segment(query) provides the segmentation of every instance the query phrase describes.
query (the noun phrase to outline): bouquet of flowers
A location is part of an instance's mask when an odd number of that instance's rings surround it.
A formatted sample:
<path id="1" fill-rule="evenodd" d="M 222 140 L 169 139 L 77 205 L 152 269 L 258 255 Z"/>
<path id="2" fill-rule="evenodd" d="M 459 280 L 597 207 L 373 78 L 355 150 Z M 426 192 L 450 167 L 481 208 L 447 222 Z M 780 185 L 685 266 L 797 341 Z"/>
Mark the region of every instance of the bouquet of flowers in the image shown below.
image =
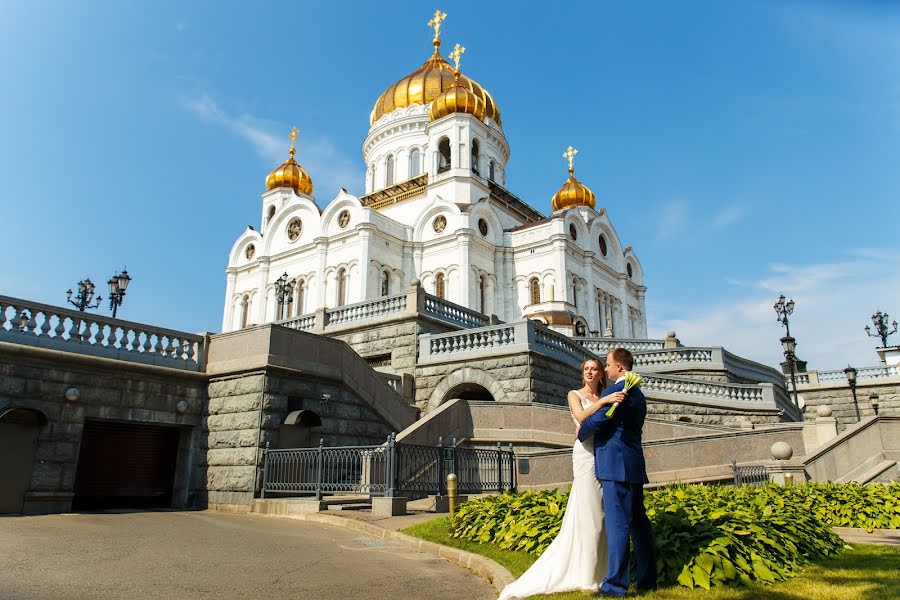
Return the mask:
<path id="1" fill-rule="evenodd" d="M 633 371 L 626 371 L 624 375 L 624 386 L 623 390 L 626 394 L 632 388 L 643 384 L 643 380 L 640 375 Z M 613 403 L 606 413 L 606 417 L 612 417 L 619 403 Z"/>

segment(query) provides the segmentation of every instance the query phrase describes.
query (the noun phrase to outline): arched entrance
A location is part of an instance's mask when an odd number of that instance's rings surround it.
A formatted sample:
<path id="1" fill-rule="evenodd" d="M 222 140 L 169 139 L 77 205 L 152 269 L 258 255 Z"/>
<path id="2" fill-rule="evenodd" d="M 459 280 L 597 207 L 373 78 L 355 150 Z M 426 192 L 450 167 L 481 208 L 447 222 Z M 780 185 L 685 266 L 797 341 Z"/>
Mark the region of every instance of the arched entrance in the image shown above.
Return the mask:
<path id="1" fill-rule="evenodd" d="M 492 394 L 484 387 L 478 384 L 467 382 L 455 386 L 446 392 L 441 402 L 441 404 L 452 399 L 458 399 L 480 401 L 494 401 Z"/>
<path id="2" fill-rule="evenodd" d="M 9 408 L 0 411 L 0 483 L 0 513 L 22 513 L 25 495 L 30 488 L 35 448 L 40 429 L 47 423 L 47 418 L 41 411 L 24 408 Z"/>

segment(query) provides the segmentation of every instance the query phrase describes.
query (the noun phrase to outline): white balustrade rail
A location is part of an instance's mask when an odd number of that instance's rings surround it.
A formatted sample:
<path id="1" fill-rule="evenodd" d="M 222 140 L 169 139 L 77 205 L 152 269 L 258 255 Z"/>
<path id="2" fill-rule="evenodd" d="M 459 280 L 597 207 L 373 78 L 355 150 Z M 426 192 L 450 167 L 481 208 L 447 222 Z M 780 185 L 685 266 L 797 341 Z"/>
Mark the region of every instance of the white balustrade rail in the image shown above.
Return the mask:
<path id="1" fill-rule="evenodd" d="M 645 374 L 642 389 L 649 394 L 654 391 L 667 393 L 702 397 L 733 402 L 767 403 L 775 406 L 775 401 L 772 384 L 737 384 L 676 377 Z"/>
<path id="2" fill-rule="evenodd" d="M 202 371 L 205 361 L 205 343 L 204 336 L 111 318 L 87 312 L 81 312 L 0 295 L 0 341 L 141 363 L 195 371 Z"/>
<path id="3" fill-rule="evenodd" d="M 490 320 L 486 315 L 451 302 L 430 294 L 425 294 L 425 311 L 426 313 L 462 326 L 468 328 L 474 328 L 483 327 L 489 325 Z"/>
<path id="4" fill-rule="evenodd" d="M 658 350 L 636 351 L 634 355 L 636 367 L 658 373 L 689 369 L 712 370 L 722 370 L 751 381 L 771 383 L 780 387 L 784 386 L 782 373 L 773 368 L 733 354 L 720 347 L 676 347 Z"/>
<path id="5" fill-rule="evenodd" d="M 292 318 L 276 322 L 280 325 L 303 331 L 310 331 L 315 328 L 316 320 L 316 315 L 313 313 Z"/>
<path id="6" fill-rule="evenodd" d="M 420 336 L 420 363 L 445 359 L 451 359 L 456 357 L 450 355 L 478 353 L 488 355 L 502 348 L 507 351 L 513 347 L 527 342 L 527 331 L 524 331 L 521 323 L 496 325 L 475 329 L 470 329 L 434 335 L 426 334 Z"/>
<path id="7" fill-rule="evenodd" d="M 797 386 L 803 386 L 815 387 L 822 386 L 849 385 L 846 374 L 842 369 L 821 371 L 815 370 L 796 374 Z M 870 367 L 857 368 L 857 382 L 862 383 L 877 383 L 881 381 L 900 380 L 900 364 L 882 365 Z M 786 384 L 790 385 L 790 374 L 784 375 Z"/>
<path id="8" fill-rule="evenodd" d="M 325 325 L 339 325 L 376 318 L 393 313 L 401 312 L 406 309 L 407 301 L 406 294 L 396 295 L 339 307 L 325 311 L 326 316 Z"/>
<path id="9" fill-rule="evenodd" d="M 598 358 L 596 355 L 581 345 L 574 342 L 567 336 L 543 327 L 537 326 L 532 322 L 534 334 L 534 339 L 539 349 L 547 349 L 564 355 L 580 364 L 589 358 Z"/>
<path id="10" fill-rule="evenodd" d="M 677 347 L 667 349 L 638 352 L 634 354 L 635 366 L 639 367 L 643 366 L 647 367 L 660 366 L 680 365 L 684 363 L 714 363 L 714 354 L 712 348 L 699 348 Z"/>
<path id="11" fill-rule="evenodd" d="M 660 350 L 664 348 L 665 340 L 643 339 L 617 338 L 595 337 L 573 337 L 572 340 L 598 355 L 605 355 L 611 350 L 617 347 L 625 348 L 633 352 L 649 350 Z"/>

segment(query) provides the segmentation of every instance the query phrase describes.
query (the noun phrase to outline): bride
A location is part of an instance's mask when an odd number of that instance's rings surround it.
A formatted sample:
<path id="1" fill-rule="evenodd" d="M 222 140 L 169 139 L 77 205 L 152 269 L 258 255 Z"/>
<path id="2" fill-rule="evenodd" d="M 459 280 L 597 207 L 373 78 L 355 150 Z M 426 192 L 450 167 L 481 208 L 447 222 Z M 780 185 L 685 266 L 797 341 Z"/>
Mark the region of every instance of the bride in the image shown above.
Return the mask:
<path id="1" fill-rule="evenodd" d="M 519 579 L 505 587 L 498 600 L 576 590 L 596 591 L 606 572 L 607 554 L 601 486 L 595 476 L 593 446 L 593 437 L 581 442 L 576 439 L 573 449 L 573 481 L 563 521 L 558 535 L 540 557 Z M 589 416 L 604 406 L 623 399 L 625 393 L 616 393 L 600 398 L 599 393 L 605 386 L 605 376 L 601 365 L 597 359 L 587 359 L 581 366 L 583 387 L 568 393 L 568 403 L 573 418 L 578 426 Z"/>

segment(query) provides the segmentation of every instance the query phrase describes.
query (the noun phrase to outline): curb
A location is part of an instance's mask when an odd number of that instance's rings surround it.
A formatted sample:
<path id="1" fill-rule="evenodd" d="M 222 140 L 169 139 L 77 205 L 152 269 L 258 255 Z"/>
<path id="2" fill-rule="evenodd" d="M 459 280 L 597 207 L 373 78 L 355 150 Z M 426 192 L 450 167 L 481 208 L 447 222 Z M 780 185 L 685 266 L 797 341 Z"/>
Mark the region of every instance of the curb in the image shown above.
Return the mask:
<path id="1" fill-rule="evenodd" d="M 480 555 L 417 538 L 370 523 L 337 516 L 327 515 L 313 512 L 288 515 L 279 515 L 256 513 L 245 513 L 260 516 L 291 519 L 311 522 L 339 527 L 359 532 L 376 538 L 394 541 L 420 552 L 430 554 L 467 569 L 491 583 L 498 593 L 507 585 L 516 580 L 509 571 L 491 559 Z"/>

